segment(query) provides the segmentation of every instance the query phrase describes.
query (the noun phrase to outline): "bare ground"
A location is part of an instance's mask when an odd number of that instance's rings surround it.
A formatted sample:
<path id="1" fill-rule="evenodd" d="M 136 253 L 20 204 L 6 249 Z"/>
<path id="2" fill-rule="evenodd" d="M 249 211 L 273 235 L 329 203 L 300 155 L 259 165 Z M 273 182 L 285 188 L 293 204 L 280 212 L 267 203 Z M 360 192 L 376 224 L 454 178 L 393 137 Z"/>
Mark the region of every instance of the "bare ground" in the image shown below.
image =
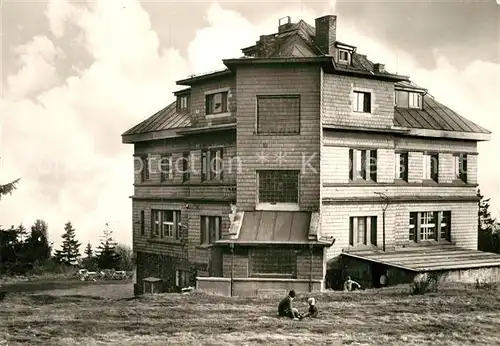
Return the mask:
<path id="1" fill-rule="evenodd" d="M 311 294 L 317 298 L 321 318 L 313 320 L 294 321 L 276 318 L 276 306 L 280 296 L 245 298 L 232 298 L 196 293 L 188 295 L 168 294 L 130 299 L 132 289 L 130 284 L 114 284 L 110 285 L 91 285 L 33 293 L 9 293 L 0 306 L 0 345 L 4 344 L 85 345 L 117 344 L 126 345 L 288 345 L 292 344 L 349 345 L 491 345 L 500 344 L 500 298 L 498 290 L 479 290 L 469 287 L 446 287 L 439 292 L 420 296 L 409 296 L 407 286 L 393 289 L 371 290 L 350 293 L 330 292 Z M 300 310 L 306 310 L 306 295 L 297 298 L 295 304 Z"/>

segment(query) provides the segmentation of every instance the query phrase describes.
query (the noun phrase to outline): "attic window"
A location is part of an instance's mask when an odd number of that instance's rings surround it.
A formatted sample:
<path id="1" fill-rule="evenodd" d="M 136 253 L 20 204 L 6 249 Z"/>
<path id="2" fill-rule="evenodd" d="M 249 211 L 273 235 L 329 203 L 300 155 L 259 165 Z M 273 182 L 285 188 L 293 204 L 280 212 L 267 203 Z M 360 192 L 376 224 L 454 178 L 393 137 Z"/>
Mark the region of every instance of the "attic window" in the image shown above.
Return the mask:
<path id="1" fill-rule="evenodd" d="M 422 94 L 421 94 L 417 92 L 413 92 L 403 91 L 399 90 L 395 91 L 395 105 L 398 107 L 405 108 L 409 108 L 422 109 Z"/>
<path id="2" fill-rule="evenodd" d="M 350 62 L 350 52 L 346 50 L 340 49 L 339 50 L 339 63 L 349 64 Z"/>
<path id="3" fill-rule="evenodd" d="M 182 95 L 177 97 L 177 109 L 180 110 L 188 109 L 188 95 Z"/>

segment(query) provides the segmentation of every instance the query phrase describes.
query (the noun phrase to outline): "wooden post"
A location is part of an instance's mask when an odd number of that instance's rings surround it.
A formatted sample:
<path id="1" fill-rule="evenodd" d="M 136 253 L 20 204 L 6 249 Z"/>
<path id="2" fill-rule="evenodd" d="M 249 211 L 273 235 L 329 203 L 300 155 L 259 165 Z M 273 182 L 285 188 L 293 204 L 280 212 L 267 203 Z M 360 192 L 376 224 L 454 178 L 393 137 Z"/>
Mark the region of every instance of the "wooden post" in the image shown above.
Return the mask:
<path id="1" fill-rule="evenodd" d="M 386 242 L 385 229 L 385 215 L 386 211 L 387 210 L 383 209 L 383 216 L 382 214 L 383 218 L 383 250 L 385 253 L 386 249 L 385 242 Z"/>
<path id="2" fill-rule="evenodd" d="M 310 255 L 310 265 L 309 282 L 309 292 L 312 292 L 313 290 L 312 276 L 313 266 L 313 245 L 311 244 L 309 245 Z"/>
<path id="3" fill-rule="evenodd" d="M 234 282 L 233 284 L 234 270 L 234 248 L 235 244 L 231 242 L 230 247 L 232 256 L 231 263 L 231 271 L 230 288 L 230 292 L 231 298 L 234 294 L 234 290 L 233 288 Z"/>

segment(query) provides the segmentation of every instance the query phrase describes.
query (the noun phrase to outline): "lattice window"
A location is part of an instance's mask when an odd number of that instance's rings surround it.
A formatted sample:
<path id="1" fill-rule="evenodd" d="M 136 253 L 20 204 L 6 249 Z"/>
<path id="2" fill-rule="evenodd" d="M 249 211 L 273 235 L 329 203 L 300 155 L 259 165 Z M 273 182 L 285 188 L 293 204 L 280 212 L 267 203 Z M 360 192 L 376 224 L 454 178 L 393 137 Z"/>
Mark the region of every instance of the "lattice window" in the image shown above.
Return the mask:
<path id="1" fill-rule="evenodd" d="M 223 149 L 214 149 L 208 150 L 202 150 L 201 157 L 201 181 L 212 180 L 223 180 L 223 167 L 224 169 L 223 160 Z"/>
<path id="2" fill-rule="evenodd" d="M 296 275 L 296 255 L 294 250 L 290 248 L 258 247 L 251 250 L 250 261 L 251 275 L 254 276 L 260 276 L 259 275 L 295 277 Z"/>
<path id="3" fill-rule="evenodd" d="M 351 246 L 362 245 L 377 245 L 377 216 L 360 216 L 358 217 L 350 217 L 349 239 L 349 243 Z"/>
<path id="4" fill-rule="evenodd" d="M 298 197 L 299 171 L 283 170 L 267 170 L 258 172 L 259 196 L 259 202 L 276 204 L 274 203 L 298 203 Z"/>
<path id="5" fill-rule="evenodd" d="M 221 216 L 200 216 L 200 244 L 204 245 L 212 244 L 216 241 L 221 239 Z"/>
<path id="6" fill-rule="evenodd" d="M 451 241 L 451 211 L 440 211 L 438 212 L 410 212 L 409 229 L 409 240 L 417 242 L 421 241 L 438 240 Z"/>
<path id="7" fill-rule="evenodd" d="M 152 237 L 169 238 L 179 238 L 180 220 L 180 211 L 166 210 L 152 210 Z"/>

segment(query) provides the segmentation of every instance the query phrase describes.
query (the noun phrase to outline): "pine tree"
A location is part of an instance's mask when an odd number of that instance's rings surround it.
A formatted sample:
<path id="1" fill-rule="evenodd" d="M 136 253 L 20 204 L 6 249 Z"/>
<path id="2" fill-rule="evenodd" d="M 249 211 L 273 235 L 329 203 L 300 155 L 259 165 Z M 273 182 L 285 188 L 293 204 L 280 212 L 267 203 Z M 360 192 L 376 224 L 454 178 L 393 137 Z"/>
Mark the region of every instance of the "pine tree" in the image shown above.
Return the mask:
<path id="1" fill-rule="evenodd" d="M 489 211 L 490 203 L 489 204 L 490 198 L 485 199 L 483 194 L 481 194 L 479 188 L 477 192 L 477 197 L 479 198 L 479 202 L 478 223 L 478 230 L 483 231 L 491 232 L 494 228 L 495 222 L 496 224 L 496 219 L 492 218 Z"/>
<path id="2" fill-rule="evenodd" d="M 96 248 L 98 249 L 96 258 L 99 269 L 115 269 L 118 267 L 120 260 L 120 256 L 115 250 L 117 244 L 114 241 L 112 237 L 112 232 L 109 228 L 109 226 L 106 222 L 106 226 L 103 232 L 100 245 Z"/>
<path id="3" fill-rule="evenodd" d="M 17 184 L 19 183 L 21 179 L 19 178 L 12 182 L 2 185 L 0 185 L 0 199 L 1 199 L 3 195 L 12 194 L 13 191 L 17 188 Z"/>
<path id="4" fill-rule="evenodd" d="M 84 251 L 85 255 L 86 255 L 86 259 L 92 259 L 93 257 L 93 250 L 92 246 L 89 241 Z"/>
<path id="5" fill-rule="evenodd" d="M 477 194 L 478 199 L 479 197 L 478 226 L 478 250 L 483 251 L 489 252 L 500 253 L 500 237 L 496 230 L 498 227 L 498 223 L 496 223 L 496 219 L 492 217 L 489 211 L 490 203 L 489 205 L 490 198 L 485 199 L 478 189 Z"/>
<path id="6" fill-rule="evenodd" d="M 31 232 L 26 240 L 26 250 L 28 253 L 28 258 L 30 258 L 30 262 L 37 262 L 42 263 L 50 258 L 52 250 L 51 244 L 49 243 L 48 236 L 48 227 L 47 223 L 43 220 L 37 219 L 31 228 Z"/>
<path id="7" fill-rule="evenodd" d="M 62 236 L 63 241 L 61 246 L 61 250 L 56 250 L 54 258 L 57 262 L 68 265 L 74 265 L 78 258 L 80 257 L 79 248 L 81 244 L 75 239 L 75 229 L 72 227 L 71 222 L 65 223 L 65 231 Z"/>

